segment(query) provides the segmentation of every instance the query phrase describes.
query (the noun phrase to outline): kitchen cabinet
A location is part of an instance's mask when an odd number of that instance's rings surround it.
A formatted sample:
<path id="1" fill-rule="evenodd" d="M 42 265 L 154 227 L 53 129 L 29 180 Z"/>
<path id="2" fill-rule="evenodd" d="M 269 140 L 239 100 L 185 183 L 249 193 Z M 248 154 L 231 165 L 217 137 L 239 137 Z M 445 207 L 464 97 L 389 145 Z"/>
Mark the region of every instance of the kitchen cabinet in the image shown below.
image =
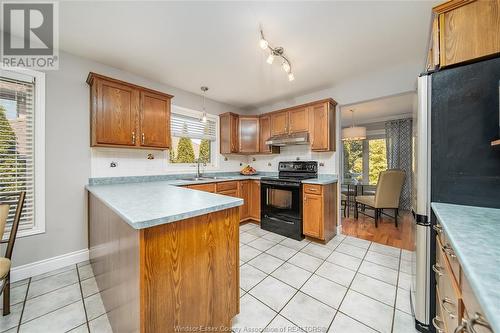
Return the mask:
<path id="1" fill-rule="evenodd" d="M 288 111 L 288 115 L 289 122 L 288 129 L 288 133 L 293 134 L 291 133 L 305 132 L 309 130 L 309 123 L 308 108 L 304 107 L 299 108 Z"/>
<path id="2" fill-rule="evenodd" d="M 252 220 L 259 221 L 260 223 L 261 215 L 261 192 L 260 181 L 258 180 L 253 180 L 249 181 L 250 186 L 249 205 L 249 216 Z"/>
<path id="3" fill-rule="evenodd" d="M 288 132 L 288 112 L 284 111 L 285 112 L 279 112 L 270 114 L 271 130 L 271 136 L 281 135 L 289 133 Z"/>
<path id="4" fill-rule="evenodd" d="M 275 154 L 280 152 L 280 147 L 267 145 L 265 143 L 271 136 L 271 132 L 270 117 L 269 115 L 266 115 L 259 117 L 259 153 L 264 154 Z"/>
<path id="5" fill-rule="evenodd" d="M 244 221 L 250 218 L 249 202 L 250 196 L 250 181 L 248 180 L 238 181 L 238 197 L 244 200 L 244 204 L 240 207 L 240 221 Z"/>
<path id="6" fill-rule="evenodd" d="M 260 144 L 259 139 L 259 117 L 249 117 L 239 116 L 239 153 L 258 153 Z"/>
<path id="7" fill-rule="evenodd" d="M 200 184 L 188 185 L 187 187 L 191 189 L 203 191 L 213 193 L 217 192 L 216 191 L 216 184 L 214 183 L 207 183 L 205 184 Z"/>
<path id="8" fill-rule="evenodd" d="M 239 115 L 232 113 L 227 113 L 220 115 L 220 153 L 225 154 L 238 153 L 239 147 Z"/>
<path id="9" fill-rule="evenodd" d="M 170 104 L 173 96 L 90 72 L 87 81 L 90 87 L 91 138 L 91 146 L 138 148 L 159 149 L 167 149 L 171 146 L 170 129 Z"/>
<path id="10" fill-rule="evenodd" d="M 433 69 L 437 67 L 444 67 L 497 54 L 500 52 L 500 0 L 479 0 L 473 1 L 453 0 L 444 3 L 433 8 L 434 19 L 433 24 L 432 38 L 428 60 L 428 69 Z"/>
<path id="11" fill-rule="evenodd" d="M 332 100 L 329 100 L 310 106 L 310 112 L 309 116 L 310 122 L 310 128 L 309 135 L 310 133 L 311 150 L 316 151 L 335 151 L 335 107 L 336 103 Z"/>
<path id="12" fill-rule="evenodd" d="M 303 184 L 303 234 L 307 236 L 327 242 L 333 238 L 336 234 L 337 204 L 336 195 L 337 197 L 337 183 L 325 185 L 309 184 Z"/>

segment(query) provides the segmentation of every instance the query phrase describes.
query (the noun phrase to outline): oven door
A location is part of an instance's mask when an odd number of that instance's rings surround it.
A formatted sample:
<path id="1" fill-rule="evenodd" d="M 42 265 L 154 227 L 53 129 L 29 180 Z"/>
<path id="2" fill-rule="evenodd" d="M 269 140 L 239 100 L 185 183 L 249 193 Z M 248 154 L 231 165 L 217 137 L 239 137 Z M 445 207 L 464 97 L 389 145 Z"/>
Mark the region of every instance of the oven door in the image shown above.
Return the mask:
<path id="1" fill-rule="evenodd" d="M 288 183 L 280 181 L 261 181 L 261 228 L 284 236 L 299 240 L 303 239 L 302 228 L 302 189 L 300 183 Z"/>

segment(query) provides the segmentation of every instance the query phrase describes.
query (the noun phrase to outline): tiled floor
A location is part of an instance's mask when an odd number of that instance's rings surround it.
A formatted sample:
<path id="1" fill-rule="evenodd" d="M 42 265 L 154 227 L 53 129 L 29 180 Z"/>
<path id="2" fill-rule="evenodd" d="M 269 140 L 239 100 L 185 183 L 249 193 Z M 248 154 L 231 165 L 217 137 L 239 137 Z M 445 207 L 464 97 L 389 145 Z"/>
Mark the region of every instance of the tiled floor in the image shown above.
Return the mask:
<path id="1" fill-rule="evenodd" d="M 11 287 L 11 314 L 3 317 L 0 314 L 0 332 L 35 332 L 39 333 L 46 332 L 54 333 L 61 332 L 79 333 L 84 332 L 99 332 L 106 333 L 112 331 L 99 294 L 92 270 L 88 262 L 84 262 L 77 265 L 73 265 L 41 275 L 13 283 Z"/>
<path id="2" fill-rule="evenodd" d="M 261 230 L 257 225 L 248 223 L 240 227 L 240 283 L 241 291 L 240 314 L 234 319 L 232 328 L 234 332 L 327 332 L 350 333 L 375 332 L 414 333 L 414 321 L 411 315 L 410 302 L 410 252 L 396 248 L 348 236 L 338 235 L 326 245 L 317 244 L 304 240 L 300 242 Z"/>
<path id="3" fill-rule="evenodd" d="M 249 223 L 240 227 L 240 282 L 241 292 L 240 313 L 233 321 L 233 332 L 256 332 L 264 330 L 268 332 L 330 332 L 349 333 L 378 332 L 415 333 L 409 302 L 410 268 L 410 252 L 360 239 L 338 235 L 325 246 L 304 240 L 299 242 L 260 229 L 257 225 Z M 0 332 L 112 332 L 89 263 L 84 262 L 14 283 L 11 292 L 11 315 L 0 318 Z"/>

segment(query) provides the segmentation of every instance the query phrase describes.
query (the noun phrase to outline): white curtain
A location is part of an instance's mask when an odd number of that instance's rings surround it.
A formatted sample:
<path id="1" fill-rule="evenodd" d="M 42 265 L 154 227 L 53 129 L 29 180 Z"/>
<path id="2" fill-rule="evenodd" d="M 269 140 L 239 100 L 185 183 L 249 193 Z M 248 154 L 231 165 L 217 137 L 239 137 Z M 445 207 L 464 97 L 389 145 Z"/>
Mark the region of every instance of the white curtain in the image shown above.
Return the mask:
<path id="1" fill-rule="evenodd" d="M 386 139 L 386 148 L 388 169 L 400 169 L 405 171 L 406 176 L 401 195 L 400 202 L 400 208 L 406 210 L 411 209 L 411 195 L 412 191 L 411 187 L 412 163 L 412 119 L 401 119 L 399 120 L 389 121 L 385 123 Z"/>

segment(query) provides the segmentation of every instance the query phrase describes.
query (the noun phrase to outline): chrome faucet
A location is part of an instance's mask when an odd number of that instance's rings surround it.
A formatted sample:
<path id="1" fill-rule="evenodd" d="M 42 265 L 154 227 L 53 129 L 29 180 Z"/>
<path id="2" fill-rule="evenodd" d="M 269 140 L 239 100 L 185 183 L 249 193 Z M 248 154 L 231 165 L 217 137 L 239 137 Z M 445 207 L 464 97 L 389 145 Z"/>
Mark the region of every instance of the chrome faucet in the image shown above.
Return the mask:
<path id="1" fill-rule="evenodd" d="M 200 171 L 200 166 L 201 158 L 198 158 L 197 161 L 197 169 L 196 178 L 201 178 L 202 176 L 201 172 Z"/>

